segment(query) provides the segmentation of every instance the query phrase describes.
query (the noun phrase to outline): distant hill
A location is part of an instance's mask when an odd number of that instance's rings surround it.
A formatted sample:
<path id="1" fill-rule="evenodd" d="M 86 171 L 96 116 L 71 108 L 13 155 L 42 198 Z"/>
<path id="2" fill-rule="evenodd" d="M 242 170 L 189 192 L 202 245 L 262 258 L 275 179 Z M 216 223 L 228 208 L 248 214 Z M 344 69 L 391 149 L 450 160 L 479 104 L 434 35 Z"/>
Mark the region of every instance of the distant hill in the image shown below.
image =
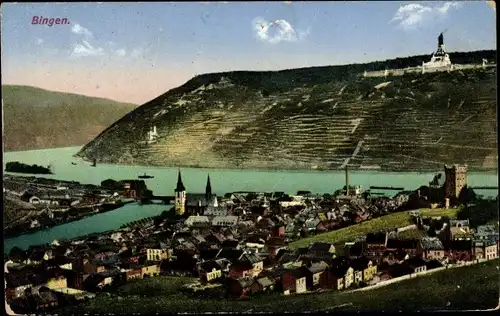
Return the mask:
<path id="1" fill-rule="evenodd" d="M 4 133 L 3 137 L 4 151 L 11 151 L 82 145 L 91 140 L 111 124 L 129 112 L 135 109 L 135 105 L 99 98 L 75 94 L 50 91 L 30 86 L 4 85 L 2 87 Z"/>
<path id="2" fill-rule="evenodd" d="M 454 71 L 450 73 L 410 74 L 401 77 L 361 78 L 362 71 L 417 66 L 430 56 L 415 56 L 365 64 L 318 67 L 263 72 L 243 71 L 207 74 L 196 76 L 180 87 L 171 90 L 134 110 L 112 125 L 82 149 L 79 156 L 108 163 L 226 168 L 327 169 L 343 168 L 347 164 L 352 169 L 373 169 L 397 171 L 419 171 L 442 170 L 443 164 L 467 163 L 471 169 L 481 170 L 492 169 L 497 167 L 496 68 Z M 451 61 L 462 64 L 481 63 L 483 59 L 496 60 L 496 50 L 464 53 L 451 53 Z M 147 131 L 155 125 L 159 135 L 155 143 L 145 143 Z"/>

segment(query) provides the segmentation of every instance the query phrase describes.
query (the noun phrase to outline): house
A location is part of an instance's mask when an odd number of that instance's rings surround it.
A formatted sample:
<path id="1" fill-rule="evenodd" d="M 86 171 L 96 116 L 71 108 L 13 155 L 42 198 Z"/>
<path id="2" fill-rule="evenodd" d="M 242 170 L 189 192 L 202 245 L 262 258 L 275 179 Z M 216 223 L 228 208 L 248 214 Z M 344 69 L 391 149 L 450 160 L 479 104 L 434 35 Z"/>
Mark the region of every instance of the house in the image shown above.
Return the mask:
<path id="1" fill-rule="evenodd" d="M 373 279 L 373 278 L 377 272 L 377 267 L 372 261 L 365 257 L 361 257 L 350 261 L 350 265 L 353 269 L 354 273 L 354 283 L 366 282 L 365 283 Z"/>
<path id="2" fill-rule="evenodd" d="M 450 224 L 449 229 L 451 236 L 452 239 L 456 239 L 466 237 L 472 237 L 472 230 L 470 229 L 469 220 L 450 220 Z"/>
<path id="3" fill-rule="evenodd" d="M 389 274 L 391 278 L 395 278 L 414 273 L 414 269 L 413 269 L 405 262 L 401 263 L 396 263 L 392 265 L 389 266 L 388 271 Z"/>
<path id="4" fill-rule="evenodd" d="M 337 281 L 336 288 L 341 289 L 350 287 L 353 282 L 354 284 L 354 269 L 351 267 L 349 262 L 346 257 L 336 257 L 329 262 L 330 268 L 333 274 L 332 277 Z"/>
<path id="5" fill-rule="evenodd" d="M 396 250 L 390 250 L 392 251 L 386 250 L 384 253 L 382 261 L 379 263 L 387 263 L 389 264 L 400 263 L 405 260 L 410 258 L 410 257 L 404 250 L 398 249 Z"/>
<path id="6" fill-rule="evenodd" d="M 439 268 L 443 266 L 438 260 L 428 260 L 430 261 L 426 261 L 426 270 L 429 270 Z"/>
<path id="7" fill-rule="evenodd" d="M 297 294 L 306 292 L 307 290 L 306 275 L 303 269 L 293 269 L 288 271 L 284 273 L 281 280 L 283 293 L 286 295 L 297 293 Z"/>
<path id="8" fill-rule="evenodd" d="M 359 242 L 356 242 L 348 245 L 346 242 L 346 246 L 345 248 L 347 253 L 347 257 L 351 259 L 362 257 L 364 252 L 364 247 L 363 243 Z"/>
<path id="9" fill-rule="evenodd" d="M 417 250 L 419 242 L 419 240 L 417 239 L 399 239 L 389 238 L 387 241 L 386 246 L 386 250 L 392 251 L 401 250 L 408 254 L 410 256 L 414 256 L 417 254 Z"/>
<path id="10" fill-rule="evenodd" d="M 415 273 L 423 272 L 427 270 L 427 268 L 426 261 L 419 257 L 413 257 L 405 261 L 405 262 L 413 271 Z"/>
<path id="11" fill-rule="evenodd" d="M 253 278 L 249 277 L 243 277 L 241 278 L 229 280 L 229 284 L 228 289 L 230 295 L 240 297 L 247 297 L 250 295 L 259 291 L 261 287 L 258 282 L 256 282 Z"/>
<path id="12" fill-rule="evenodd" d="M 70 259 L 64 256 L 58 256 L 48 260 L 44 260 L 41 264 L 45 267 L 50 268 L 59 268 L 67 270 L 72 270 L 72 263 Z"/>
<path id="13" fill-rule="evenodd" d="M 50 259 L 48 254 L 46 250 L 42 248 L 35 248 L 29 254 L 27 259 L 24 263 L 28 264 L 29 265 L 37 265 L 43 261 L 43 260 L 47 260 Z"/>
<path id="14" fill-rule="evenodd" d="M 158 276 L 160 273 L 160 266 L 156 263 L 145 263 L 141 268 L 141 273 L 144 279 L 146 277 Z"/>
<path id="15" fill-rule="evenodd" d="M 475 233 L 475 239 L 483 240 L 486 239 L 492 239 L 496 241 L 499 239 L 499 235 L 497 231 L 496 230 L 494 225 L 482 225 L 477 227 L 477 231 Z"/>
<path id="16" fill-rule="evenodd" d="M 52 269 L 49 273 L 48 279 L 46 285 L 47 288 L 52 289 L 64 288 L 68 287 L 67 284 L 67 279 L 61 271 L 62 270 Z"/>
<path id="17" fill-rule="evenodd" d="M 299 255 L 291 253 L 285 252 L 278 258 L 278 263 L 285 268 L 301 267 L 302 266 L 302 262 Z"/>
<path id="18" fill-rule="evenodd" d="M 83 289 L 88 291 L 93 292 L 99 291 L 107 285 L 112 284 L 113 280 L 113 278 L 114 277 L 103 274 L 97 273 L 95 273 L 90 275 L 84 280 L 83 285 Z"/>
<path id="19" fill-rule="evenodd" d="M 309 247 L 308 252 L 309 253 L 314 255 L 318 257 L 323 256 L 327 256 L 331 258 L 335 257 L 335 253 L 336 251 L 334 245 L 327 243 L 319 242 L 315 242 Z"/>
<path id="20" fill-rule="evenodd" d="M 262 292 L 270 292 L 274 290 L 276 282 L 275 280 L 268 277 L 261 277 L 256 280 L 257 284 L 259 285 L 261 293 Z"/>
<path id="21" fill-rule="evenodd" d="M 32 204 L 40 204 L 40 198 L 30 193 L 26 192 L 22 195 L 21 195 L 20 199 L 25 202 Z"/>
<path id="22" fill-rule="evenodd" d="M 208 205 L 205 210 L 204 209 L 203 215 L 208 216 L 227 216 L 228 214 L 228 209 L 226 206 L 220 205 L 215 206 L 213 205 Z"/>
<path id="23" fill-rule="evenodd" d="M 386 246 L 388 238 L 388 234 L 385 232 L 379 232 L 377 233 L 369 233 L 366 235 L 365 246 L 365 251 L 364 255 L 368 258 L 376 262 L 380 262 L 384 252 L 386 250 Z"/>
<path id="24" fill-rule="evenodd" d="M 306 277 L 306 286 L 309 291 L 315 290 L 321 287 L 321 285 L 325 283 L 323 280 L 326 276 L 325 272 L 330 267 L 323 261 L 316 263 L 314 263 L 306 267 L 298 268 L 303 270 L 304 274 Z"/>
<path id="25" fill-rule="evenodd" d="M 19 298 L 24 297 L 27 290 L 33 287 L 40 286 L 44 283 L 42 280 L 37 280 L 29 277 L 29 274 L 25 274 L 27 271 L 19 271 L 19 273 L 11 271 L 10 273 L 5 274 L 6 285 L 5 286 L 5 294 L 6 298 L 10 300 Z"/>
<path id="26" fill-rule="evenodd" d="M 237 262 L 229 267 L 229 278 L 234 279 L 238 279 L 253 275 L 254 273 L 254 268 L 252 264 L 247 261 L 242 261 L 244 262 Z"/>
<path id="27" fill-rule="evenodd" d="M 212 222 L 212 226 L 219 227 L 232 227 L 237 225 L 238 223 L 239 217 L 237 216 L 217 216 L 213 218 Z"/>
<path id="28" fill-rule="evenodd" d="M 349 288 L 354 282 L 354 270 L 352 267 L 348 267 L 345 273 L 344 278 L 344 288 Z"/>
<path id="29" fill-rule="evenodd" d="M 471 239 L 467 239 L 465 240 L 452 240 L 450 244 L 450 248 L 447 253 L 448 258 L 453 261 L 469 261 L 473 259 L 473 243 Z"/>
<path id="30" fill-rule="evenodd" d="M 265 245 L 263 250 L 268 253 L 270 258 L 275 258 L 278 252 L 282 249 L 287 249 L 284 237 L 271 237 L 270 239 L 265 242 Z"/>
<path id="31" fill-rule="evenodd" d="M 325 271 L 325 277 L 320 281 L 322 281 L 320 287 L 326 289 L 331 289 L 342 290 L 344 287 L 344 278 L 346 271 L 343 269 L 336 267 L 331 267 Z"/>
<path id="32" fill-rule="evenodd" d="M 211 282 L 218 279 L 222 278 L 222 268 L 218 262 L 214 261 L 207 261 L 200 263 L 198 266 L 198 274 L 199 272 L 201 282 Z"/>
<path id="33" fill-rule="evenodd" d="M 68 270 L 64 272 L 67 279 L 67 284 L 69 288 L 78 289 L 83 289 L 84 275 L 83 273 L 74 271 L 72 270 Z"/>
<path id="34" fill-rule="evenodd" d="M 445 252 L 444 247 L 442 243 L 439 238 L 435 237 L 424 237 L 420 239 L 420 240 L 417 246 L 417 253 L 424 259 L 428 260 L 437 259 L 439 260 L 445 258 Z"/>
<path id="35" fill-rule="evenodd" d="M 271 228 L 270 232 L 270 236 L 273 237 L 284 237 L 285 235 L 285 226 L 283 225 L 278 224 Z"/>
<path id="36" fill-rule="evenodd" d="M 474 249 L 473 251 L 475 259 L 486 259 L 488 260 L 493 259 L 498 257 L 498 249 L 497 244 L 493 241 L 489 239 L 484 239 L 486 240 L 477 240 L 473 241 L 473 245 Z"/>
<path id="37" fill-rule="evenodd" d="M 192 215 L 194 216 L 190 216 L 185 220 L 185 224 L 190 227 L 193 226 L 202 224 L 204 226 L 210 226 L 211 224 L 211 222 L 208 216 L 196 216 Z"/>
<path id="38" fill-rule="evenodd" d="M 327 230 L 323 223 L 317 218 L 312 218 L 314 219 L 310 219 L 306 220 L 305 224 L 305 228 L 306 228 L 308 232 L 319 231 L 317 232 L 322 232 Z"/>
<path id="39" fill-rule="evenodd" d="M 57 307 L 59 304 L 57 296 L 49 289 L 42 287 L 33 295 L 27 297 L 25 306 L 30 310 L 35 310 L 38 312 L 46 311 Z"/>
<path id="40" fill-rule="evenodd" d="M 252 265 L 251 277 L 252 276 L 256 276 L 260 274 L 262 272 L 264 260 L 257 255 L 253 254 L 245 253 L 243 253 L 241 257 L 239 259 L 240 262 L 246 262 Z"/>
<path id="41" fill-rule="evenodd" d="M 217 254 L 216 257 L 218 259 L 224 258 L 227 259 L 231 261 L 236 261 L 244 254 L 243 250 L 239 249 L 229 248 L 221 248 Z"/>
<path id="42" fill-rule="evenodd" d="M 143 275 L 142 273 L 142 269 L 140 266 L 132 264 L 125 264 L 127 265 L 122 265 L 122 267 L 124 270 L 123 275 L 122 277 L 127 281 L 129 281 L 133 279 L 142 279 Z"/>
<path id="43" fill-rule="evenodd" d="M 83 259 L 85 263 L 84 262 L 83 268 L 83 272 L 87 274 L 97 273 L 104 272 L 106 269 L 105 265 L 100 261 L 98 260 L 91 260 Z"/>
<path id="44" fill-rule="evenodd" d="M 146 248 L 146 255 L 147 261 L 158 261 L 165 260 L 169 258 L 169 252 L 172 253 L 172 250 L 164 249 L 150 248 Z"/>

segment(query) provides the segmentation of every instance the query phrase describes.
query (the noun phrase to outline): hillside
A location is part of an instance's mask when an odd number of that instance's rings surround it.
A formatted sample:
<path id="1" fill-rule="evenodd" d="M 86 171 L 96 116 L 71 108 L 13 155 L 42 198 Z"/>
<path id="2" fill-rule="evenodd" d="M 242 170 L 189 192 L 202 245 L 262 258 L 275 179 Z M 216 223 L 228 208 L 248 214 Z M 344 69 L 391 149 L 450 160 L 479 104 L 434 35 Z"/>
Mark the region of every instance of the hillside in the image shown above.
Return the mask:
<path id="1" fill-rule="evenodd" d="M 111 126 L 83 148 L 79 156 L 107 163 L 227 168 L 336 169 L 348 164 L 351 169 L 376 169 L 396 171 L 425 171 L 441 169 L 444 163 L 467 163 L 470 169 L 482 170 L 497 168 L 496 99 L 496 68 L 428 74 L 409 74 L 402 77 L 364 78 L 359 76 L 363 71 L 384 69 L 388 65 L 392 67 L 415 66 L 420 59 L 416 57 L 359 65 L 317 67 L 268 72 L 256 72 L 242 71 L 201 75 L 141 106 Z M 491 57 L 491 51 L 451 55 L 453 61 L 473 62 L 485 56 Z M 152 126 L 156 126 L 159 136 L 154 144 L 145 143 L 147 133 Z"/>
<path id="2" fill-rule="evenodd" d="M 279 294 L 268 294 L 245 301 L 237 301 L 191 297 L 181 291 L 182 284 L 192 282 L 192 279 L 177 277 L 157 277 L 134 281 L 121 286 L 112 295 L 101 295 L 85 304 L 59 309 L 62 315 L 84 310 L 86 313 L 101 312 L 117 313 L 122 312 L 156 312 L 160 311 L 201 313 L 206 312 L 299 312 L 315 310 L 347 310 L 351 311 L 368 310 L 403 311 L 460 310 L 483 310 L 497 307 L 499 299 L 497 259 L 479 264 L 442 271 L 363 292 L 340 292 L 336 291 L 316 294 L 283 296 Z"/>
<path id="3" fill-rule="evenodd" d="M 97 98 L 74 94 L 50 91 L 34 87 L 13 85 L 2 85 L 4 137 L 4 151 L 10 151 L 81 145 L 91 140 L 111 124 L 129 112 L 135 109 L 135 105 L 122 103 L 106 99 Z"/>

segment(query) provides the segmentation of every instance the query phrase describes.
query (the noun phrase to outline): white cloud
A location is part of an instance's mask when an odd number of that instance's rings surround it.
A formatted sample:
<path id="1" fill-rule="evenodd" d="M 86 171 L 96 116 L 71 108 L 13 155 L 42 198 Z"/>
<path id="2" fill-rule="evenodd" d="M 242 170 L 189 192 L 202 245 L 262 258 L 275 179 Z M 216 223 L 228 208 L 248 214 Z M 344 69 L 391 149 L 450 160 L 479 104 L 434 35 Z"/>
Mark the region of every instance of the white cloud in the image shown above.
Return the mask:
<path id="1" fill-rule="evenodd" d="M 80 26 L 82 25 L 77 24 L 73 24 L 71 31 L 76 34 L 82 35 L 89 38 L 93 37 L 93 35 L 91 31 L 90 32 L 87 28 Z"/>
<path id="2" fill-rule="evenodd" d="M 116 50 L 116 54 L 121 57 L 125 56 L 126 54 L 126 50 L 124 49 L 118 49 L 120 50 Z"/>
<path id="3" fill-rule="evenodd" d="M 141 47 L 140 47 L 133 49 L 130 54 L 131 57 L 136 58 L 140 57 L 144 57 L 145 53 L 149 50 Z"/>
<path id="4" fill-rule="evenodd" d="M 38 45 L 42 45 L 44 42 L 43 38 L 38 38 L 36 42 L 37 42 Z"/>
<path id="5" fill-rule="evenodd" d="M 71 55 L 74 57 L 98 56 L 104 55 L 104 52 L 102 48 L 97 48 L 93 47 L 90 43 L 84 40 L 81 42 L 84 44 L 75 44 Z"/>
<path id="6" fill-rule="evenodd" d="M 297 41 L 302 39 L 309 34 L 309 30 L 296 32 L 289 22 L 282 19 L 269 22 L 262 18 L 258 17 L 253 22 L 254 29 L 256 36 L 259 40 L 268 42 L 274 44 L 284 41 L 292 42 Z"/>
<path id="7" fill-rule="evenodd" d="M 456 2 L 446 2 L 440 7 L 436 7 L 436 10 L 440 13 L 444 15 L 446 15 L 451 8 L 460 8 L 462 5 L 462 3 Z"/>
<path id="8" fill-rule="evenodd" d="M 398 22 L 400 26 L 406 29 L 411 29 L 416 27 L 420 25 L 432 17 L 437 18 L 443 17 L 447 15 L 451 8 L 459 8 L 463 5 L 458 2 L 446 2 L 441 5 L 433 6 L 435 7 L 426 6 L 419 4 L 413 3 L 402 6 L 401 5 L 390 22 Z"/>

